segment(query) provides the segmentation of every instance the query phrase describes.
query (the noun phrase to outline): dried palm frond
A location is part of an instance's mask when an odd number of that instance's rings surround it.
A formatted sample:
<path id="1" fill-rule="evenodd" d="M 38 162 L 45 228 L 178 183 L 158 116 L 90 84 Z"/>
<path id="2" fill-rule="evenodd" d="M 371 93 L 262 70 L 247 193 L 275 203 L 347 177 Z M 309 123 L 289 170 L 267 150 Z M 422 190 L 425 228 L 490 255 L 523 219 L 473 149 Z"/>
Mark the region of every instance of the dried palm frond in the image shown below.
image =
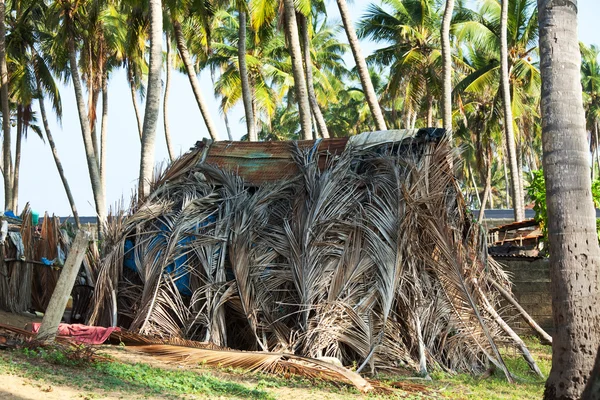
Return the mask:
<path id="1" fill-rule="evenodd" d="M 525 346 L 504 326 L 504 312 L 492 280 L 510 291 L 509 281 L 499 265 L 488 259 L 480 227 L 472 224 L 456 180 L 449 160 L 456 156 L 447 140 L 420 135 L 401 142 L 367 148 L 349 148 L 324 163 L 314 151 L 292 144 L 290 151 L 300 175 L 293 179 L 251 188 L 237 173 L 201 163 L 200 149 L 187 155 L 162 174 L 148 198 L 115 218 L 107 228 L 107 246 L 97 276 L 91 323 L 123 325 L 137 333 L 159 337 L 160 343 L 178 338 L 243 350 L 264 350 L 279 354 L 290 353 L 313 358 L 325 356 L 336 357 L 345 365 L 357 364 L 361 369 L 393 371 L 403 366 L 424 373 L 436 369 L 481 373 L 493 362 L 511 378 L 498 350 L 498 342 L 527 354 Z M 133 267 L 123 268 L 124 260 L 131 255 Z"/>
<path id="2" fill-rule="evenodd" d="M 135 346 L 134 350 L 154 355 L 165 360 L 190 365 L 204 364 L 213 366 L 239 368 L 250 371 L 286 375 L 292 374 L 309 378 L 319 378 L 353 385 L 362 392 L 366 393 L 373 390 L 372 385 L 359 375 L 349 370 L 324 361 L 283 353 L 257 352 L 246 352 L 230 350 L 217 350 L 194 348 L 166 345 Z"/>

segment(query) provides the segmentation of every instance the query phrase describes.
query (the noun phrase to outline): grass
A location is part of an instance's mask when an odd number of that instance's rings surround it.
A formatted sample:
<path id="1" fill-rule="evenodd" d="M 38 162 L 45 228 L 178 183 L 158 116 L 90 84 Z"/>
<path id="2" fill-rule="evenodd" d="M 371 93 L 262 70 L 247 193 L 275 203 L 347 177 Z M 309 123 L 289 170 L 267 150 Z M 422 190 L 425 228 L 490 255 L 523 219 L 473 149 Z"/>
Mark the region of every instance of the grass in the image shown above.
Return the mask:
<path id="1" fill-rule="evenodd" d="M 509 384 L 501 371 L 495 371 L 493 375 L 486 379 L 480 379 L 467 374 L 450 375 L 441 373 L 433 374 L 434 381 L 433 385 L 438 388 L 445 397 L 452 399 L 510 400 L 531 399 L 540 399 L 543 395 L 545 380 L 534 374 L 522 357 L 516 354 L 503 351 L 503 357 L 508 368 L 517 380 L 515 384 Z M 540 344 L 539 340 L 535 338 L 523 338 L 532 353 L 543 375 L 548 376 L 551 366 L 551 347 Z"/>
<path id="2" fill-rule="evenodd" d="M 54 385 L 65 385 L 89 392 L 88 398 L 102 397 L 110 393 L 123 394 L 128 398 L 135 394 L 139 397 L 183 398 L 195 395 L 201 398 L 227 398 L 270 399 L 279 398 L 283 392 L 287 393 L 285 399 L 299 399 L 309 395 L 314 398 L 342 399 L 359 396 L 354 388 L 343 386 L 337 387 L 330 383 L 299 378 L 285 378 L 264 374 L 249 374 L 244 371 L 230 368 L 208 371 L 201 367 L 197 370 L 181 369 L 165 369 L 141 363 L 124 363 L 116 359 L 99 362 L 83 362 L 60 349 L 56 350 L 23 350 L 0 353 L 0 374 L 12 374 Z M 417 400 L 430 399 L 480 399 L 484 400 L 537 399 L 542 397 L 545 381 L 532 373 L 523 358 L 504 349 L 503 355 L 508 368 L 516 378 L 517 384 L 509 384 L 499 371 L 484 379 L 465 374 L 432 373 L 433 381 L 425 384 L 431 391 L 424 394 L 409 394 L 399 391 L 390 396 L 374 395 L 368 397 L 373 399 L 396 398 Z M 527 338 L 526 342 L 543 373 L 548 375 L 551 365 L 551 350 L 549 346 L 541 345 L 537 339 Z M 388 377 L 382 383 L 403 380 L 399 377 Z"/>
<path id="3" fill-rule="evenodd" d="M 95 362 L 85 365 L 74 365 L 67 356 L 58 354 L 53 351 L 42 351 L 23 350 L 0 354 L 0 374 L 11 374 L 56 385 L 70 386 L 92 393 L 101 393 L 124 392 L 144 397 L 160 395 L 169 398 L 180 398 L 185 395 L 201 395 L 207 397 L 250 399 L 273 399 L 266 391 L 249 387 L 239 383 L 225 380 L 206 373 L 202 373 L 186 370 L 169 370 L 153 367 L 146 364 L 127 364 L 116 361 Z"/>

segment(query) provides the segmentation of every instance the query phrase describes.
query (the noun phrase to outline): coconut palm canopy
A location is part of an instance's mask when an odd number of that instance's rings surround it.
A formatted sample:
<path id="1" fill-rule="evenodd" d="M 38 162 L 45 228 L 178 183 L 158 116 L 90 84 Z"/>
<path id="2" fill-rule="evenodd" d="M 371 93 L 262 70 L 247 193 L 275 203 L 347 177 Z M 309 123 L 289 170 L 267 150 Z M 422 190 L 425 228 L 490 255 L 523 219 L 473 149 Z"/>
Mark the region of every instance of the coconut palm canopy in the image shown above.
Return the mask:
<path id="1" fill-rule="evenodd" d="M 449 162 L 455 155 L 439 129 L 369 133 L 356 136 L 340 147 L 339 139 L 284 143 L 288 150 L 279 154 L 251 150 L 256 164 L 278 163 L 282 178 L 247 184 L 243 177 L 250 171 L 239 142 L 221 142 L 217 145 L 232 148 L 228 161 L 239 160 L 240 169 L 214 165 L 221 151 L 202 144 L 173 163 L 155 182 L 152 193 L 127 214 L 111 218 L 105 244 L 106 252 L 99 271 L 90 324 L 117 324 L 144 334 L 192 339 L 236 349 L 286 352 L 309 357 L 336 356 L 346 365 L 356 362 L 362 368 L 387 370 L 402 366 L 426 371 L 430 368 L 474 372 L 483 370 L 491 362 L 508 374 L 497 347 L 500 342 L 527 351 L 502 320 L 498 297 L 492 285 L 495 281 L 508 289 L 507 276 L 485 253 L 484 234 L 471 221 Z"/>

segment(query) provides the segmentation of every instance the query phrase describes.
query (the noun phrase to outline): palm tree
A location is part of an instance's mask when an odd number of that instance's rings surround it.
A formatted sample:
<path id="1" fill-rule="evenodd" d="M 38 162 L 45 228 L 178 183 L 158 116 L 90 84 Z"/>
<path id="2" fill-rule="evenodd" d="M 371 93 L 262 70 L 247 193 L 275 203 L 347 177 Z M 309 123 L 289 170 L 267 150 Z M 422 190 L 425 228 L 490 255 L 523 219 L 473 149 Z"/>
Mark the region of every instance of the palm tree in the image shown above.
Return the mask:
<path id="1" fill-rule="evenodd" d="M 478 51 L 488 54 L 488 63 L 468 74 L 457 86 L 456 91 L 466 90 L 470 91 L 485 90 L 486 86 L 497 84 L 497 100 L 503 99 L 506 80 L 502 72 L 503 36 L 507 42 L 506 53 L 508 57 L 508 74 L 509 92 L 505 97 L 511 99 L 502 103 L 503 108 L 501 112 L 504 116 L 503 127 L 505 131 L 505 141 L 512 184 L 513 200 L 516 220 L 523 217 L 522 199 L 521 168 L 518 155 L 523 153 L 517 144 L 526 142 L 524 137 L 516 141 L 514 130 L 529 125 L 524 121 L 529 118 L 537 118 L 535 101 L 539 96 L 540 77 L 534 58 L 537 51 L 538 28 L 537 23 L 537 13 L 534 0 L 511 0 L 501 3 L 497 0 L 483 0 L 477 13 L 463 8 L 458 13 L 453 29 L 459 42 L 468 43 Z M 502 34 L 503 11 L 506 11 L 506 36 Z M 506 132 L 512 132 L 512 142 L 508 136 Z M 507 11 L 502 8 L 507 6 Z"/>
<path id="2" fill-rule="evenodd" d="M 589 160 L 582 95 L 580 64 L 581 55 L 578 48 L 576 1 L 539 0 L 540 64 L 542 79 L 542 94 L 541 98 L 544 172 L 547 196 L 548 234 L 550 249 L 551 274 L 553 299 L 552 304 L 554 320 L 562 322 L 555 327 L 552 346 L 553 350 L 552 368 L 546 384 L 544 399 L 579 399 L 594 364 L 594 356 L 600 343 L 600 326 L 598 322 L 597 300 L 600 296 L 600 251 L 596 227 L 595 211 L 590 188 Z"/>
<path id="3" fill-rule="evenodd" d="M 65 77 L 70 76 L 74 89 L 76 102 L 86 157 L 98 220 L 99 235 L 106 220 L 106 203 L 105 192 L 101 181 L 99 164 L 94 145 L 94 140 L 90 126 L 88 114 L 84 98 L 82 83 L 77 60 L 78 50 L 76 44 L 81 36 L 81 27 L 77 24 L 85 17 L 82 4 L 67 1 L 51 3 L 48 9 L 47 16 L 48 26 L 55 31 L 53 39 L 46 44 L 50 54 L 54 55 L 53 64 L 57 73 Z"/>
<path id="4" fill-rule="evenodd" d="M 410 128 L 415 127 L 419 111 L 423 110 L 422 114 L 428 117 L 427 125 L 432 125 L 434 100 L 441 92 L 441 57 L 440 44 L 441 18 L 434 0 L 406 0 L 398 1 L 386 0 L 384 4 L 390 6 L 389 10 L 373 4 L 368 8 L 367 13 L 359 24 L 359 36 L 388 44 L 385 48 L 377 49 L 368 61 L 390 67 L 391 73 L 384 95 L 393 101 L 403 96 L 405 127 Z"/>
<path id="5" fill-rule="evenodd" d="M 306 81 L 304 73 L 303 61 L 298 30 L 298 25 L 296 17 L 296 10 L 294 4 L 294 0 L 283 0 L 285 28 L 292 64 L 292 68 L 294 79 L 294 84 L 298 106 L 302 136 L 303 140 L 308 140 L 312 139 L 312 131 L 311 114 Z"/>
<path id="6" fill-rule="evenodd" d="M 244 58 L 247 65 L 247 72 L 251 97 L 252 122 L 255 127 L 259 120 L 269 121 L 276 107 L 276 103 L 282 100 L 283 94 L 278 94 L 273 90 L 274 82 L 292 80 L 289 59 L 282 35 L 275 30 L 271 26 L 267 25 L 256 30 L 245 46 L 246 54 Z M 206 52 L 206 45 L 190 41 L 200 61 L 198 65 L 200 69 L 208 67 L 212 73 L 219 71 L 219 77 L 214 79 L 215 95 L 221 98 L 220 111 L 226 116 L 233 106 L 243 99 L 242 75 L 240 71 L 240 61 L 238 45 L 239 37 L 239 18 L 229 11 L 221 9 L 216 11 L 212 19 L 210 52 Z"/>
<path id="7" fill-rule="evenodd" d="M 165 139 L 170 161 L 173 162 L 175 158 L 174 150 L 172 144 L 170 132 L 169 117 L 168 107 L 171 83 L 172 64 L 171 43 L 170 35 L 167 33 L 165 36 L 166 49 L 165 60 L 166 58 L 165 73 L 165 84 L 163 102 L 163 120 Z"/>
<path id="8" fill-rule="evenodd" d="M 251 141 L 257 141 L 258 139 L 255 123 L 252 95 L 252 89 L 251 91 L 247 62 L 246 58 L 247 52 L 246 48 L 247 34 L 247 5 L 245 1 L 238 1 L 237 7 L 239 16 L 238 41 L 238 56 L 239 72 L 241 83 L 241 88 L 244 107 L 246 120 L 248 140 Z"/>
<path id="9" fill-rule="evenodd" d="M 148 81 L 147 88 L 146 103 L 141 144 L 141 154 L 139 184 L 139 198 L 144 199 L 150 192 L 150 185 L 153 178 L 156 130 L 159 112 L 162 89 L 161 84 L 163 25 L 162 3 L 161 0 L 150 0 L 150 47 Z"/>
<path id="10" fill-rule="evenodd" d="M 443 99 L 442 103 L 443 115 L 443 126 L 448 132 L 452 132 L 452 61 L 450 43 L 450 27 L 454 6 L 454 0 L 446 0 L 445 8 L 442 20 L 441 40 L 441 44 L 443 64 Z"/>
<path id="11" fill-rule="evenodd" d="M 352 22 L 346 0 L 337 0 L 337 2 L 341 17 L 354 58 L 364 93 L 378 130 L 386 130 L 387 128 L 373 85 L 370 79 L 369 70 L 366 61 L 362 54 L 357 35 Z"/>
<path id="12" fill-rule="evenodd" d="M 209 134 L 213 140 L 219 140 L 219 135 L 203 95 L 194 67 L 194 62 L 188 48 L 181 21 L 183 17 L 187 21 L 197 18 L 201 19 L 200 25 L 207 29 L 209 16 L 202 1 L 199 10 L 182 9 L 173 4 L 169 4 L 168 8 L 173 28 L 173 32 L 181 61 L 182 61 L 197 103 L 208 130 Z"/>
<path id="13" fill-rule="evenodd" d="M 592 133 L 590 143 L 590 149 L 595 156 L 598 169 L 600 173 L 599 137 L 600 115 L 600 63 L 597 61 L 600 54 L 600 47 L 593 45 L 588 47 L 581 43 L 580 44 L 582 59 L 582 65 L 581 69 L 583 90 L 584 106 L 586 114 L 586 126 L 588 131 Z"/>
<path id="14" fill-rule="evenodd" d="M 501 61 L 501 85 L 504 113 L 504 125 L 508 154 L 510 165 L 511 178 L 513 189 L 513 208 L 515 221 L 522 221 L 524 218 L 524 198 L 521 179 L 519 173 L 520 169 L 517 159 L 512 110 L 511 99 L 509 69 L 508 50 L 508 18 L 509 0 L 501 0 L 502 5 L 501 10 L 500 39 L 501 43 L 500 57 Z"/>
<path id="15" fill-rule="evenodd" d="M 0 107 L 2 112 L 3 136 L 3 167 L 5 200 L 5 209 L 10 210 L 14 209 L 13 198 L 13 183 L 11 138 L 10 125 L 9 90 L 8 89 L 8 73 L 6 57 L 6 40 L 5 17 L 6 13 L 4 0 L 0 0 L 0 92 Z"/>

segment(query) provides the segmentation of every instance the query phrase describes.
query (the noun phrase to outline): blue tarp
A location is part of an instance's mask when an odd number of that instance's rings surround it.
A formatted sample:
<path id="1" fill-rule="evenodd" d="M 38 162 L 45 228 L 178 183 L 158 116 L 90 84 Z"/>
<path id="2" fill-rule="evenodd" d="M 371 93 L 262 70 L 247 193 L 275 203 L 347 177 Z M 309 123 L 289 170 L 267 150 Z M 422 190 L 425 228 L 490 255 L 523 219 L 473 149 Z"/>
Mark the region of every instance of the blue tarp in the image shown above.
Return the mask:
<path id="1" fill-rule="evenodd" d="M 193 235 L 188 235 L 177 242 L 177 247 L 181 255 L 175 258 L 174 262 L 165 267 L 164 272 L 170 274 L 176 286 L 181 294 L 190 297 L 192 293 L 189 287 L 190 283 L 190 274 L 186 267 L 187 261 L 187 253 L 188 245 L 193 239 Z M 124 259 L 123 266 L 137 272 L 137 267 L 135 261 L 134 242 L 130 239 L 126 239 L 124 247 Z M 165 234 L 158 234 L 152 241 L 149 246 L 149 250 L 157 244 L 166 239 Z M 198 229 L 206 226 L 216 221 L 215 217 L 212 215 L 197 225 Z M 168 232 L 169 230 L 165 224 L 160 224 L 161 231 Z M 156 256 L 160 258 L 160 251 Z"/>

